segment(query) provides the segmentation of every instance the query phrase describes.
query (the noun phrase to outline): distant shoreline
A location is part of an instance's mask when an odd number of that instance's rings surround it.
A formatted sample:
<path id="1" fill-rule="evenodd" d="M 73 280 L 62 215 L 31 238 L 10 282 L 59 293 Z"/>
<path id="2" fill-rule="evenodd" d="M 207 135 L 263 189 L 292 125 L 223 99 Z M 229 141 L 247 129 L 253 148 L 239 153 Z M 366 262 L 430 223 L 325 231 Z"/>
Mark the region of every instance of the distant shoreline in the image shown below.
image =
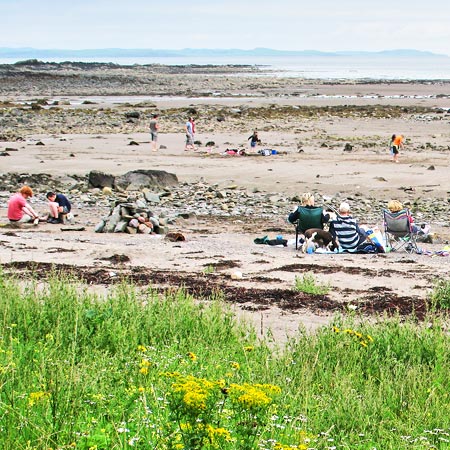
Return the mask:
<path id="1" fill-rule="evenodd" d="M 450 82 L 450 58 L 445 58 L 441 64 L 433 65 L 423 64 L 423 58 L 394 60 L 390 58 L 380 59 L 368 59 L 354 58 L 334 60 L 327 57 L 323 58 L 258 58 L 251 60 L 244 58 L 231 61 L 227 58 L 209 58 L 161 58 L 157 61 L 152 57 L 152 61 L 122 58 L 112 61 L 87 60 L 71 61 L 67 60 L 55 61 L 43 61 L 36 58 L 18 61 L 10 61 L 0 58 L 0 72 L 5 73 L 21 70 L 25 72 L 54 69 L 81 70 L 88 71 L 98 69 L 105 69 L 113 71 L 122 69 L 132 71 L 149 71 L 153 73 L 168 74 L 196 74 L 223 75 L 259 77 L 291 78 L 304 80 L 316 80 L 320 82 L 333 82 L 376 83 L 384 82 L 395 83 Z"/>

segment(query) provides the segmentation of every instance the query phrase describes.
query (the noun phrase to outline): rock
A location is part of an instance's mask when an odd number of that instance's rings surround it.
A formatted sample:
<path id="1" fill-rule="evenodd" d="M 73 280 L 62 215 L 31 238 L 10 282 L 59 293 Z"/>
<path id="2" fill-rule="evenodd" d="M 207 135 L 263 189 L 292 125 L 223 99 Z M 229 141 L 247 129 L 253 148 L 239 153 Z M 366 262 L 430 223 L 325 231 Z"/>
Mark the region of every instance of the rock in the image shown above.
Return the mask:
<path id="1" fill-rule="evenodd" d="M 98 233 L 102 233 L 104 230 L 106 223 L 104 220 L 102 220 L 95 226 L 94 231 L 94 232 Z"/>
<path id="2" fill-rule="evenodd" d="M 150 234 L 152 230 L 146 224 L 142 223 L 143 224 L 140 224 L 138 228 L 138 232 L 144 234 Z"/>
<path id="3" fill-rule="evenodd" d="M 94 170 L 89 173 L 88 178 L 88 187 L 101 188 L 107 187 L 112 188 L 115 184 L 115 177 L 112 175 L 100 171 Z"/>
<path id="4" fill-rule="evenodd" d="M 158 227 L 158 228 L 154 230 L 156 234 L 161 235 L 167 234 L 169 230 L 168 231 L 168 227 Z"/>
<path id="5" fill-rule="evenodd" d="M 112 195 L 112 191 L 111 187 L 105 186 L 104 186 L 102 190 L 102 193 L 105 195 Z"/>
<path id="6" fill-rule="evenodd" d="M 353 146 L 351 144 L 347 143 L 346 142 L 344 149 L 344 151 L 351 151 L 353 150 Z"/>
<path id="7" fill-rule="evenodd" d="M 129 142 L 128 145 L 131 146 L 137 146 L 141 145 L 137 142 L 133 140 Z"/>
<path id="8" fill-rule="evenodd" d="M 153 193 L 149 191 L 146 191 L 144 194 L 146 200 L 150 203 L 160 203 L 161 200 L 158 194 Z"/>
<path id="9" fill-rule="evenodd" d="M 159 227 L 160 225 L 160 223 L 158 219 L 154 217 L 150 217 L 150 221 L 153 225 L 155 227 Z"/>
<path id="10" fill-rule="evenodd" d="M 178 177 L 174 174 L 159 170 L 147 170 L 143 169 L 141 170 L 131 171 L 121 176 L 115 178 L 115 185 L 121 189 L 128 190 L 132 187 L 136 190 L 141 190 L 145 188 L 173 186 L 178 184 Z"/>
<path id="11" fill-rule="evenodd" d="M 428 167 L 427 170 L 435 170 L 435 166 L 433 165 L 432 165 Z"/>
<path id="12" fill-rule="evenodd" d="M 114 229 L 114 233 L 123 232 L 125 231 L 128 225 L 128 221 L 124 220 L 122 220 L 118 222 Z"/>
<path id="13" fill-rule="evenodd" d="M 140 112 L 136 111 L 129 111 L 131 112 L 127 112 L 124 114 L 126 118 L 130 118 L 139 119 L 140 117 Z"/>
<path id="14" fill-rule="evenodd" d="M 39 146 L 45 146 L 45 144 L 41 141 L 39 141 L 34 145 Z"/>
<path id="15" fill-rule="evenodd" d="M 185 241 L 186 239 L 184 235 L 182 233 L 178 232 L 170 232 L 166 234 L 166 239 L 172 242 L 178 242 Z"/>
<path id="16" fill-rule="evenodd" d="M 130 220 L 128 224 L 129 226 L 130 227 L 135 228 L 137 229 L 139 225 L 139 220 L 135 218 L 134 218 Z"/>

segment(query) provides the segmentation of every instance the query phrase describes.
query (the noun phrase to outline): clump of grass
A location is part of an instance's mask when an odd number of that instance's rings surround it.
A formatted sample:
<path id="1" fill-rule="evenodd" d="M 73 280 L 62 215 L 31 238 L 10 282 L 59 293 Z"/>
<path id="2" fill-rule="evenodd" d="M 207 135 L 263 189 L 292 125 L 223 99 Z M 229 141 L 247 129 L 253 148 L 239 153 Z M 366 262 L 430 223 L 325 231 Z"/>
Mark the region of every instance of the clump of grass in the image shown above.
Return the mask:
<path id="1" fill-rule="evenodd" d="M 450 309 L 450 280 L 443 280 L 441 279 L 435 282 L 433 290 L 430 297 L 431 299 L 431 304 L 434 309 Z"/>
<path id="2" fill-rule="evenodd" d="M 300 277 L 296 276 L 295 279 L 294 290 L 298 292 L 303 292 L 303 293 L 319 295 L 324 295 L 328 293 L 331 287 L 327 284 L 318 283 L 314 276 L 310 273 L 306 273 Z"/>
<path id="3" fill-rule="evenodd" d="M 211 265 L 206 266 L 203 270 L 203 272 L 205 275 L 210 274 L 215 272 L 215 268 L 214 266 L 210 264 Z"/>

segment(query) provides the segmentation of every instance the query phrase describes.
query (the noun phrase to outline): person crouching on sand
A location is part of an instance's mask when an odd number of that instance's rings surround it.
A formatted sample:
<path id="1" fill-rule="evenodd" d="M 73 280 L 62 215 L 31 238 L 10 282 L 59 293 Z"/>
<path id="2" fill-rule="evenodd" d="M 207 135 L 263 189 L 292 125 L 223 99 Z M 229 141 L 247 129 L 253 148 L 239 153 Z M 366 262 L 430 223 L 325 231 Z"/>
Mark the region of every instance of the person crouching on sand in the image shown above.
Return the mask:
<path id="1" fill-rule="evenodd" d="M 65 195 L 60 193 L 48 192 L 46 195 L 48 202 L 50 212 L 50 216 L 47 221 L 49 223 L 56 224 L 60 223 L 64 223 L 64 217 L 71 212 L 71 204 Z"/>
<path id="2" fill-rule="evenodd" d="M 261 140 L 259 139 L 257 130 L 255 130 L 252 135 L 247 139 L 250 140 L 250 145 L 253 150 L 256 146 L 256 145 L 261 143 Z"/>
<path id="3" fill-rule="evenodd" d="M 12 195 L 8 202 L 8 209 L 7 214 L 8 218 L 11 223 L 25 223 L 33 221 L 36 226 L 39 222 L 39 217 L 37 213 L 27 201 L 27 200 L 33 196 L 33 190 L 28 186 L 23 186 L 16 194 Z"/>

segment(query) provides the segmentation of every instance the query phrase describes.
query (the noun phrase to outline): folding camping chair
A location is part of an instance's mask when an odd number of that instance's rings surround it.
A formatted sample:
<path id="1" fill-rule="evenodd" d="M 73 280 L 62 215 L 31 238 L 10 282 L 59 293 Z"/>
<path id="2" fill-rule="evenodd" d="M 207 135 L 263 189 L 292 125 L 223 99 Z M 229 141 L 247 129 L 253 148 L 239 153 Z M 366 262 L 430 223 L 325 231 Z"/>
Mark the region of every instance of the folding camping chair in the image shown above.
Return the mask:
<path id="1" fill-rule="evenodd" d="M 388 210 L 383 210 L 384 223 L 385 227 L 385 234 L 386 246 L 391 248 L 391 251 L 397 251 L 403 249 L 409 253 L 414 253 L 412 252 L 421 253 L 416 242 L 416 236 L 412 230 L 412 223 L 410 211 L 408 209 L 404 209 L 397 212 L 391 212 Z"/>
<path id="2" fill-rule="evenodd" d="M 296 230 L 296 250 L 298 247 L 298 237 L 299 233 L 303 233 L 307 230 L 311 228 L 318 228 L 323 229 L 322 219 L 323 209 L 322 207 L 309 207 L 299 206 L 297 212 L 298 210 L 298 219 L 295 224 Z"/>

